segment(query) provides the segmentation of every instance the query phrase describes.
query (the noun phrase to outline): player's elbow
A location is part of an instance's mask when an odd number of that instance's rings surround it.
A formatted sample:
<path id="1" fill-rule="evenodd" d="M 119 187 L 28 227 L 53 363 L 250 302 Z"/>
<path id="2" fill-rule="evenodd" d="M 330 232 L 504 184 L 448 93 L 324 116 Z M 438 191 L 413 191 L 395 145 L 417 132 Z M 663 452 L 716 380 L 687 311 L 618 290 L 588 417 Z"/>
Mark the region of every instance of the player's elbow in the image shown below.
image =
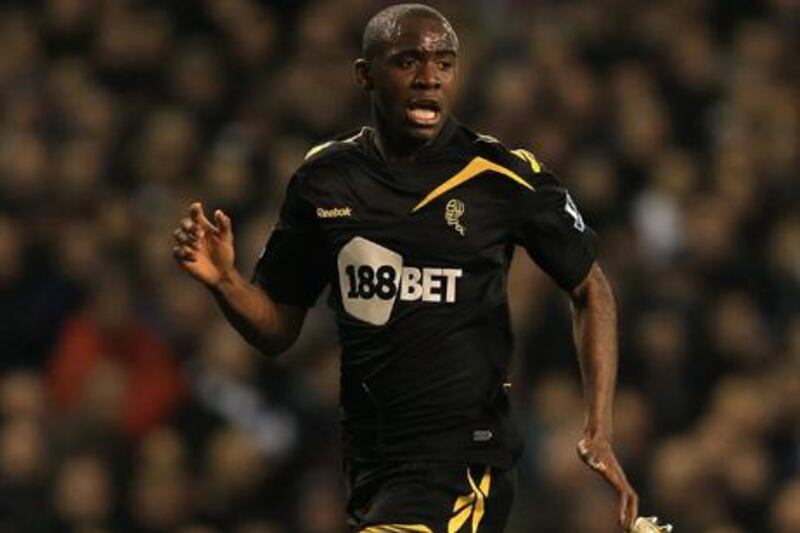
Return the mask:
<path id="1" fill-rule="evenodd" d="M 614 298 L 612 289 L 602 269 L 599 264 L 595 262 L 587 275 L 581 283 L 569 292 L 573 307 L 580 309 L 593 304 L 601 304 L 605 307 L 614 305 Z"/>
<path id="2" fill-rule="evenodd" d="M 274 304 L 271 320 L 265 321 L 266 326 L 252 343 L 263 353 L 270 357 L 276 357 L 289 350 L 297 341 L 305 319 L 306 309 L 301 307 L 286 305 Z"/>
<path id="3" fill-rule="evenodd" d="M 271 358 L 275 358 L 286 352 L 293 347 L 297 340 L 299 332 L 295 333 L 290 333 L 283 335 L 275 335 L 262 337 L 254 340 L 250 342 L 263 354 Z"/>

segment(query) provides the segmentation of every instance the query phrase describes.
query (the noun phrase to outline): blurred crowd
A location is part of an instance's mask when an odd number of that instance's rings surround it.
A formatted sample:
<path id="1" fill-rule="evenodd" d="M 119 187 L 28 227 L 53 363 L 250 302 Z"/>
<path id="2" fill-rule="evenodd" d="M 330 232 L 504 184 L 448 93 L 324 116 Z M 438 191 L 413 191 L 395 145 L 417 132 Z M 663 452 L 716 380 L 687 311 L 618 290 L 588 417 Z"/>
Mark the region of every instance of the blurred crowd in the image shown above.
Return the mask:
<path id="1" fill-rule="evenodd" d="M 298 345 L 277 361 L 266 361 L 229 329 L 206 291 L 182 274 L 171 258 L 172 231 L 193 199 L 226 211 L 234 221 L 240 270 L 250 271 L 274 221 L 286 182 L 310 146 L 369 120 L 367 100 L 353 85 L 349 66 L 358 53 L 363 25 L 385 2 L 365 0 L 294 1 L 290 0 L 6 0 L 0 11 L 0 532 L 336 533 L 342 531 L 344 493 L 338 443 L 338 350 L 331 315 L 322 301 L 310 314 Z M 615 422 L 616 449 L 641 497 L 641 512 L 663 516 L 684 533 L 799 532 L 800 528 L 800 66 L 800 3 L 796 0 L 446 0 L 431 2 L 451 19 L 463 44 L 459 120 L 508 144 L 530 149 L 565 181 L 588 223 L 600 234 L 602 264 L 612 281 L 620 306 L 621 360 Z M 583 408 L 566 298 L 525 256 L 516 254 L 509 290 L 517 340 L 514 397 L 527 444 L 517 472 L 520 483 L 509 532 L 615 532 L 615 494 L 576 459 Z"/>

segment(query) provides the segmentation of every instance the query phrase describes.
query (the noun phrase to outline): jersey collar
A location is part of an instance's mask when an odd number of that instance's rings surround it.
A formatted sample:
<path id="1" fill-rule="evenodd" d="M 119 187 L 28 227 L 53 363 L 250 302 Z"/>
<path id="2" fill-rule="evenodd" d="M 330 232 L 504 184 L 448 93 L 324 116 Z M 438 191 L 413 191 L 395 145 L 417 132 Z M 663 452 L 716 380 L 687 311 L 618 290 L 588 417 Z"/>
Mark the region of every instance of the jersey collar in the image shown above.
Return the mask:
<path id="1" fill-rule="evenodd" d="M 458 129 L 458 123 L 451 117 L 447 117 L 438 135 L 432 141 L 420 148 L 413 161 L 420 161 L 438 155 L 453 139 Z M 375 140 L 375 130 L 371 127 L 365 127 L 365 133 L 361 139 L 364 148 L 369 157 L 382 161 L 385 161 L 377 147 Z"/>

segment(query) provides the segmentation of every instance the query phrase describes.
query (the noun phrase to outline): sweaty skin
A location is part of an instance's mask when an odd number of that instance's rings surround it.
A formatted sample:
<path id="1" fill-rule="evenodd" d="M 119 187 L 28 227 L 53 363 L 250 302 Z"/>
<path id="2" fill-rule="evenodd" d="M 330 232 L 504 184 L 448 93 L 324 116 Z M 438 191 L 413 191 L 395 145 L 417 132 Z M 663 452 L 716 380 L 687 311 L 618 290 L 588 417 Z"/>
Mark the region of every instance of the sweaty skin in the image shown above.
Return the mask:
<path id="1" fill-rule="evenodd" d="M 458 48 L 458 44 L 456 36 L 450 24 L 445 21 L 435 21 L 439 23 L 423 29 L 417 38 L 413 33 L 410 34 L 411 39 L 417 39 L 419 48 L 426 52 L 449 51 L 456 52 Z M 395 44 L 403 41 L 409 37 L 407 33 L 409 29 L 409 25 L 403 25 L 398 22 L 393 27 L 393 32 L 387 42 Z"/>
<path id="2" fill-rule="evenodd" d="M 628 481 L 612 449 L 612 405 L 616 381 L 618 353 L 616 308 L 612 291 L 599 265 L 595 263 L 584 281 L 570 292 L 573 321 L 573 334 L 581 372 L 585 402 L 587 407 L 584 433 L 577 446 L 578 455 L 590 468 L 602 476 L 619 494 L 619 522 L 626 531 L 631 529 L 638 514 L 638 497 Z"/>
<path id="3" fill-rule="evenodd" d="M 362 54 L 365 59 L 372 60 L 377 50 L 381 46 L 396 42 L 405 28 L 404 20 L 412 15 L 434 19 L 440 22 L 449 39 L 454 50 L 458 51 L 458 38 L 453 28 L 440 12 L 421 4 L 401 4 L 384 9 L 370 20 L 365 29 L 362 44 Z"/>
<path id="4" fill-rule="evenodd" d="M 369 56 L 355 62 L 356 79 L 360 86 L 370 94 L 378 148 L 388 160 L 408 158 L 437 136 L 451 112 L 452 104 L 458 92 L 458 40 L 449 23 L 426 12 L 422 14 L 407 13 L 391 23 L 385 23 L 387 29 L 364 44 Z"/>

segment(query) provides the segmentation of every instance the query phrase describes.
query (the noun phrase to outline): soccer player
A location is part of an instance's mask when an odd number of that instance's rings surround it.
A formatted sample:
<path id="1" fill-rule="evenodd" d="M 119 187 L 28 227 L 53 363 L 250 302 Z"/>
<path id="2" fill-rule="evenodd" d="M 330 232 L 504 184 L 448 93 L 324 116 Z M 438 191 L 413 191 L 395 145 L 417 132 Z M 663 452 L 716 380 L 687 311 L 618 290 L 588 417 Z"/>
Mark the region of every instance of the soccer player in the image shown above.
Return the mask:
<path id="1" fill-rule="evenodd" d="M 508 418 L 507 379 L 512 340 L 506 292 L 507 273 L 514 246 L 519 245 L 571 298 L 586 405 L 585 431 L 577 446 L 580 457 L 618 491 L 620 526 L 629 530 L 637 514 L 637 498 L 611 448 L 611 429 L 617 358 L 615 306 L 611 290 L 593 252 L 593 236 L 569 195 L 552 174 L 524 149 L 510 150 L 493 138 L 473 132 L 455 121 L 450 111 L 458 86 L 458 38 L 442 14 L 418 3 L 387 7 L 369 21 L 363 36 L 363 56 L 354 63 L 357 82 L 371 97 L 373 124 L 311 149 L 290 182 L 279 218 L 249 283 L 235 268 L 232 221 L 218 209 L 210 221 L 196 202 L 175 232 L 174 254 L 182 267 L 210 289 L 226 317 L 244 338 L 267 354 L 277 355 L 291 346 L 300 332 L 306 312 L 326 286 L 331 286 L 329 303 L 336 312 L 341 348 L 341 404 L 350 527 L 356 532 L 502 532 L 513 495 L 512 469 L 520 450 L 520 437 Z"/>

